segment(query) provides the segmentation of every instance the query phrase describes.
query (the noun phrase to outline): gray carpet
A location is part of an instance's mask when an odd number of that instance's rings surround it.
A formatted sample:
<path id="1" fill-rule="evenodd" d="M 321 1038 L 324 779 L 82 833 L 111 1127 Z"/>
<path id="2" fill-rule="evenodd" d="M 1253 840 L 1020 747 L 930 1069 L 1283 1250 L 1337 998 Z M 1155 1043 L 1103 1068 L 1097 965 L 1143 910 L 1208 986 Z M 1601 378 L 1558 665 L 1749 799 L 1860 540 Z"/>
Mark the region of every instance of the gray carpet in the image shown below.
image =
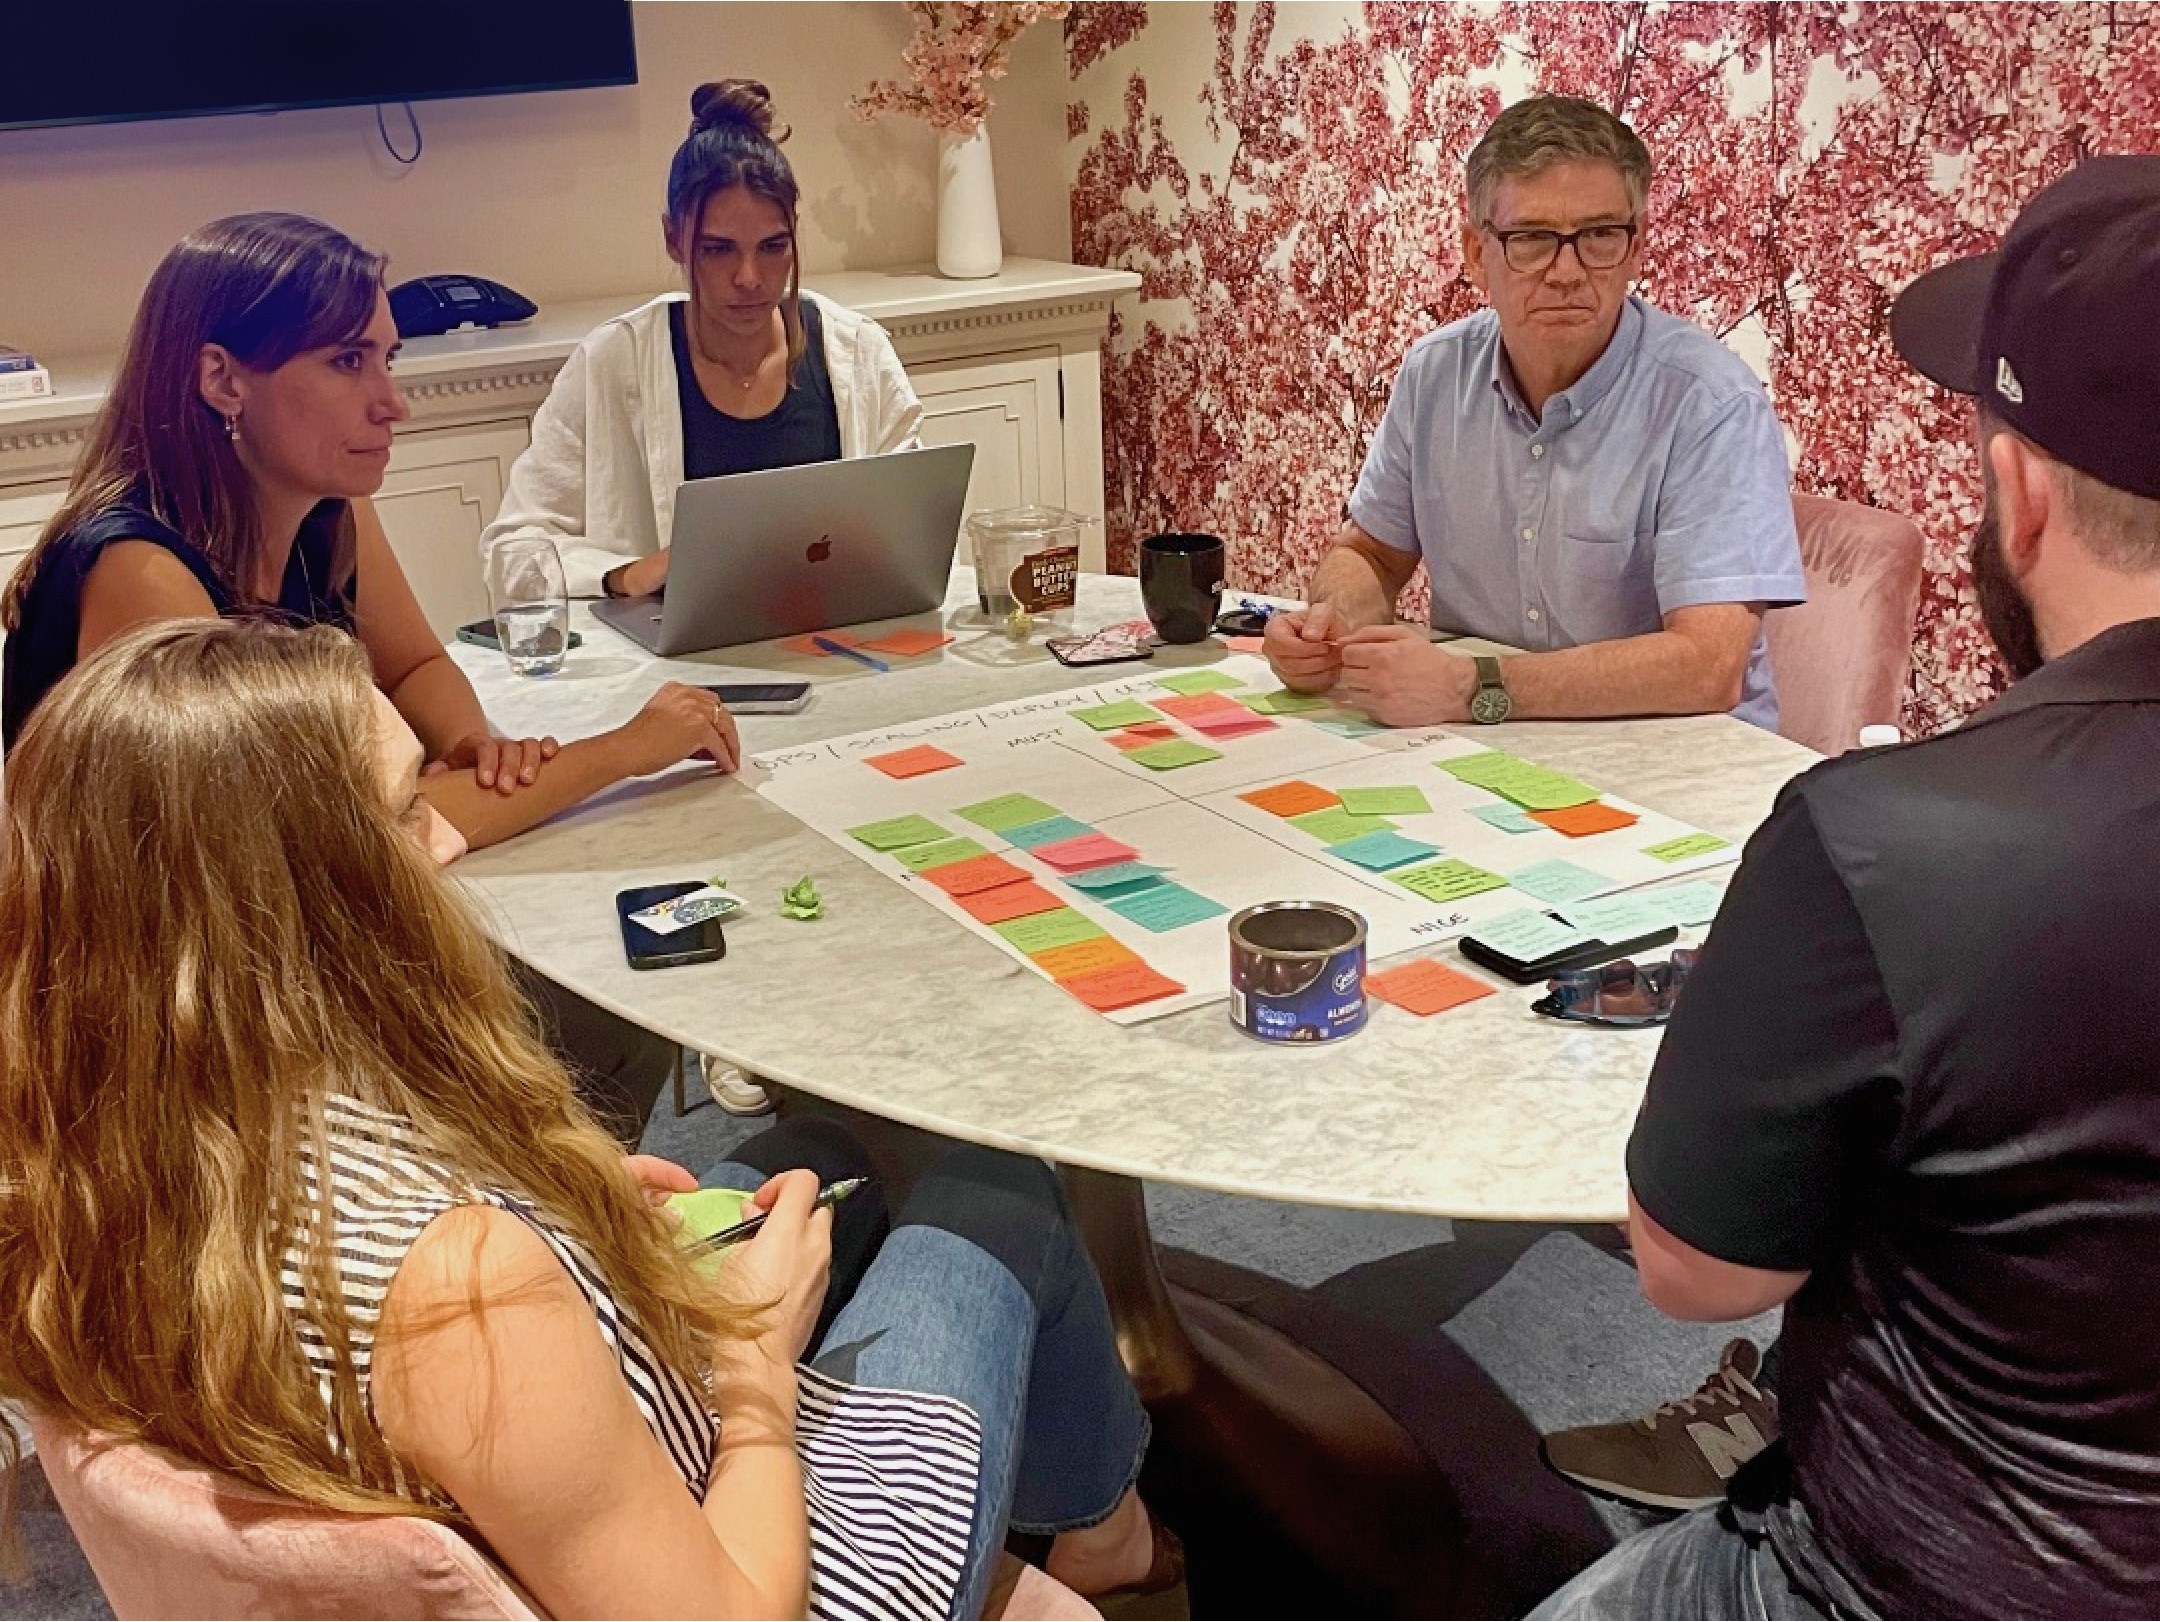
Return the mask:
<path id="1" fill-rule="evenodd" d="M 1746 1333 L 1765 1345 L 1775 1332 L 1775 1316 L 1737 1327 L 1683 1325 L 1666 1320 L 1642 1300 L 1629 1266 L 1574 1233 L 1497 1225 L 1452 1225 L 1444 1221 L 1280 1205 L 1152 1185 L 1147 1193 L 1151 1220 L 1160 1243 L 1280 1279 L 1413 1338 L 1444 1333 L 1485 1370 L 1540 1432 L 1623 1416 L 1694 1390 L 1731 1334 Z M 30 1568 L 24 1581 L 0 1580 L 0 1618 L 110 1617 L 110 1612 L 33 1464 L 22 1472 L 16 1523 Z M 700 1102 L 678 1121 L 664 1099 L 643 1147 L 696 1169 L 723 1158 L 730 1146 L 766 1122 L 739 1122 Z M 1599 1503 L 1597 1509 L 1617 1534 L 1644 1523 L 1619 1506 Z"/>

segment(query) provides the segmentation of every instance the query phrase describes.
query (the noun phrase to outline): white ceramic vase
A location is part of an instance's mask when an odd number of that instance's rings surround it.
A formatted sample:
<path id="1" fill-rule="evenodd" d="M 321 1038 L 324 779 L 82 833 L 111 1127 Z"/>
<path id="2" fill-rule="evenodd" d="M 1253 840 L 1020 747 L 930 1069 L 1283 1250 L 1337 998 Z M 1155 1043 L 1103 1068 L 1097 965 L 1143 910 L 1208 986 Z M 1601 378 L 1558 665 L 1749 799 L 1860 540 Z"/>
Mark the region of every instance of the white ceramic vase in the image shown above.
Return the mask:
<path id="1" fill-rule="evenodd" d="M 940 273 L 950 279 L 980 278 L 995 275 L 1001 269 L 1003 254 L 989 130 L 986 121 L 970 136 L 941 135 L 939 157 L 937 263 Z"/>

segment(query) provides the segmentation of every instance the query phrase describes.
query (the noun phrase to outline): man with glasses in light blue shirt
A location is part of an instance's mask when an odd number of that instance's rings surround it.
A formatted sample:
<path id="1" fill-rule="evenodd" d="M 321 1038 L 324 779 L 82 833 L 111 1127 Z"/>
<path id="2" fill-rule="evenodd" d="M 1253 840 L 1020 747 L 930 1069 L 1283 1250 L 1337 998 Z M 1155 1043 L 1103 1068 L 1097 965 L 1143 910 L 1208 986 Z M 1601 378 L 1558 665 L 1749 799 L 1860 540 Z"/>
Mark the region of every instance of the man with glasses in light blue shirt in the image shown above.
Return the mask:
<path id="1" fill-rule="evenodd" d="M 1291 689 L 1328 692 L 1390 725 L 1729 711 L 1771 729 L 1778 709 L 1760 621 L 1766 609 L 1805 600 L 1782 435 L 1761 385 L 1738 357 L 1707 332 L 1631 296 L 1650 174 L 1649 152 L 1625 124 L 1588 101 L 1545 95 L 1507 108 L 1469 156 L 1465 270 L 1493 307 L 1421 338 L 1410 348 L 1335 544 L 1311 579 L 1308 608 L 1273 617 L 1264 646 L 1278 677 Z M 1433 625 L 1526 649 L 1501 659 L 1463 658 L 1394 618 L 1394 603 L 1422 559 L 1431 575 Z"/>

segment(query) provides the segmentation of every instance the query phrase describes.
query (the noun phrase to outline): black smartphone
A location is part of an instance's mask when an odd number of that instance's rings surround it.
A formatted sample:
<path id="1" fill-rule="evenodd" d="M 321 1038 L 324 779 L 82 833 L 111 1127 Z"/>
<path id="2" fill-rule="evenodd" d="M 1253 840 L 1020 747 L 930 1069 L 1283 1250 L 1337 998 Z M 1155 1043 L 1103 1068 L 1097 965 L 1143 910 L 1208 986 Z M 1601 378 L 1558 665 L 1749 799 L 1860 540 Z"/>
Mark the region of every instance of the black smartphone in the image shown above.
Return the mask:
<path id="1" fill-rule="evenodd" d="M 1466 936 L 1458 941 L 1458 950 L 1469 960 L 1519 984 L 1532 984 L 1568 969 L 1587 968 L 1663 946 L 1677 939 L 1678 928 L 1668 926 L 1619 943 L 1592 939 L 1533 960 L 1516 959 Z"/>
<path id="2" fill-rule="evenodd" d="M 706 887 L 701 880 L 632 888 L 618 893 L 615 899 L 627 962 L 632 969 L 653 969 L 718 960 L 726 955 L 726 943 L 720 919 L 715 918 L 668 933 L 659 933 L 632 921 L 630 915 L 667 900 L 671 900 Z"/>
<path id="3" fill-rule="evenodd" d="M 811 684 L 805 680 L 778 680 L 762 683 L 722 684 L 707 686 L 703 689 L 713 694 L 733 713 L 791 713 L 804 708 L 810 696 Z"/>
<path id="4" fill-rule="evenodd" d="M 492 617 L 457 627 L 455 634 L 458 641 L 491 649 L 499 649 L 500 645 L 497 629 Z M 582 638 L 579 632 L 572 630 L 568 633 L 566 648 L 573 649 L 582 645 Z"/>

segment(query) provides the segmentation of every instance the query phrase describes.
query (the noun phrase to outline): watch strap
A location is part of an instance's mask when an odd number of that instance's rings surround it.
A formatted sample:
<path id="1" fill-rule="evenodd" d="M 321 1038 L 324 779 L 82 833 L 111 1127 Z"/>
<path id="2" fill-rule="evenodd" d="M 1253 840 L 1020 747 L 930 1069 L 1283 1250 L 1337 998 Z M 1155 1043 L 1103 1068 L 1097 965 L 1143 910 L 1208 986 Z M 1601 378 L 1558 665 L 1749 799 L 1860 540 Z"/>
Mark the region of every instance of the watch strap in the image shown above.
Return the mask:
<path id="1" fill-rule="evenodd" d="M 1476 655 L 1473 660 L 1480 690 L 1491 688 L 1506 692 L 1499 661 L 1496 656 Z"/>

